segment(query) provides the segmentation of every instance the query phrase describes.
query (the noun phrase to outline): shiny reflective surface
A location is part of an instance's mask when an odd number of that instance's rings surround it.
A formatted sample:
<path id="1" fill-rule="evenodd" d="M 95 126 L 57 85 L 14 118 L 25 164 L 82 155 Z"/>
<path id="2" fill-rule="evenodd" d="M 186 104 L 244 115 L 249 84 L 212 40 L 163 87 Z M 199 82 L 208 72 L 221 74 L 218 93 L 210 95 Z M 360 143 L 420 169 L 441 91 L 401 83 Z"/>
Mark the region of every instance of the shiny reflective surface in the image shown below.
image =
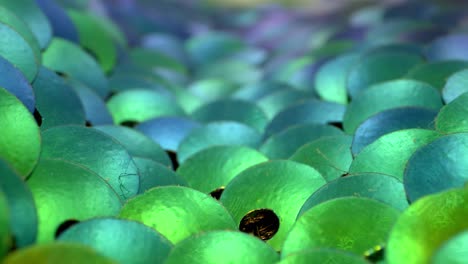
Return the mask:
<path id="1" fill-rule="evenodd" d="M 84 125 L 86 120 L 85 111 L 78 95 L 60 76 L 44 67 L 41 67 L 37 77 L 33 83 L 33 87 L 36 97 L 36 108 L 42 116 L 41 131 L 53 127 L 63 125 L 69 125 L 73 124 L 78 125 Z"/>
<path id="2" fill-rule="evenodd" d="M 289 159 L 300 163 L 306 164 L 314 168 L 321 173 L 324 178 L 328 181 L 338 178 L 347 173 L 349 167 L 353 159 L 352 157 L 351 150 L 352 137 L 347 135 L 331 136 L 326 136 L 313 141 L 300 147 Z"/>
<path id="3" fill-rule="evenodd" d="M 137 194 L 139 189 L 139 176 L 137 168 L 127 150 L 119 143 L 111 137 L 95 129 L 78 126 L 61 126 L 46 130 L 42 133 L 43 139 L 42 158 L 58 159 L 78 164 L 96 173 L 109 184 L 119 195 L 124 200 L 125 200 Z"/>
<path id="4" fill-rule="evenodd" d="M 414 128 L 430 129 L 434 129 L 434 121 L 437 114 L 437 111 L 416 107 L 402 107 L 383 111 L 370 117 L 362 123 L 356 130 L 353 140 L 352 149 L 353 155 L 357 154 L 365 148 L 365 147 L 384 135 L 398 130 Z"/>
<path id="5" fill-rule="evenodd" d="M 121 92 L 111 97 L 107 102 L 107 106 L 116 124 L 120 124 L 126 121 L 143 122 L 157 117 L 168 116 L 184 116 L 185 114 L 181 107 L 175 102 L 173 98 L 166 96 L 155 91 L 143 89 L 133 89 L 131 90 Z"/>
<path id="6" fill-rule="evenodd" d="M 263 209 L 268 209 L 273 211 L 280 218 L 279 230 L 267 243 L 279 251 L 290 229 L 294 224 L 296 216 L 302 205 L 311 194 L 326 183 L 322 176 L 314 169 L 306 165 L 290 161 L 278 160 L 258 164 L 245 170 L 235 177 L 226 187 L 221 197 L 220 201 L 233 216 L 236 223 L 240 223 L 241 219 L 252 210 Z"/>
<path id="7" fill-rule="evenodd" d="M 209 193 L 221 187 L 225 187 L 234 177 L 244 170 L 254 165 L 267 161 L 269 159 L 261 153 L 253 149 L 242 146 L 215 146 L 201 151 L 193 155 L 189 158 L 177 169 L 177 173 L 185 179 L 186 179 L 190 187 L 205 193 Z"/>
<path id="8" fill-rule="evenodd" d="M 98 61 L 105 72 L 110 72 L 117 61 L 117 54 L 116 47 L 110 35 L 103 26 L 98 22 L 100 21 L 96 16 L 89 13 L 81 12 L 74 10 L 69 10 L 68 14 L 77 29 L 80 43 L 83 47 L 89 49 L 96 56 Z"/>
<path id="9" fill-rule="evenodd" d="M 248 263 L 265 263 L 263 264 L 275 263 L 279 258 L 275 250 L 257 238 L 239 232 L 229 231 L 213 231 L 191 237 L 177 244 L 171 252 L 165 263 L 169 264 L 190 263 L 208 264 L 223 263 L 241 264 Z"/>
<path id="10" fill-rule="evenodd" d="M 62 242 L 77 243 L 91 247 L 99 253 L 119 263 L 137 264 L 156 263 L 163 263 L 167 257 L 172 248 L 172 244 L 160 234 L 148 227 L 140 223 L 126 220 L 110 218 L 97 218 L 88 221 L 84 221 L 71 227 L 58 237 L 58 241 Z"/>
<path id="11" fill-rule="evenodd" d="M 222 100 L 218 100 L 204 105 L 196 109 L 191 115 L 194 120 L 205 123 L 216 121 L 234 121 L 245 124 L 263 133 L 263 131 L 268 121 L 266 114 L 262 110 L 262 109 L 253 103 L 241 100 L 226 99 Z"/>
<path id="12" fill-rule="evenodd" d="M 408 198 L 412 202 L 426 195 L 435 193 L 454 188 L 462 188 L 468 180 L 466 172 L 468 168 L 468 162 L 465 161 L 468 157 L 468 133 L 459 133 L 443 136 L 422 147 L 413 154 L 407 163 L 404 175 L 404 183 Z"/>
<path id="13" fill-rule="evenodd" d="M 464 48 L 462 43 L 466 43 L 468 40 L 468 36 L 465 34 L 454 34 L 450 35 L 447 35 L 439 38 L 434 41 L 428 45 L 426 52 L 426 56 L 428 57 L 430 61 L 442 61 L 446 60 L 457 59 L 468 60 L 468 54 Z"/>
<path id="14" fill-rule="evenodd" d="M 41 148 L 41 137 L 39 129 L 33 116 L 23 104 L 13 95 L 4 89 L 0 87 L 0 126 L 2 135 L 0 138 L 0 157 L 6 160 L 24 179 L 28 176 L 36 164 L 40 154 Z"/>
<path id="15" fill-rule="evenodd" d="M 449 191 L 427 196 L 420 199 L 410 206 L 399 218 L 392 230 L 388 240 L 386 255 L 386 262 L 390 264 L 403 263 L 428 263 L 436 251 L 442 244 L 453 236 L 467 229 L 468 225 L 466 219 L 468 216 L 468 208 L 467 204 L 468 194 L 468 189 L 455 189 Z"/>
<path id="16" fill-rule="evenodd" d="M 358 63 L 350 70 L 347 81 L 347 89 L 351 96 L 354 97 L 361 91 L 367 88 L 371 85 L 380 82 L 395 79 L 402 77 L 413 67 L 418 64 L 423 62 L 422 58 L 419 54 L 394 50 L 395 51 L 389 50 L 385 51 L 378 51 L 370 52 L 360 58 Z"/>
<path id="17" fill-rule="evenodd" d="M 200 192 L 184 187 L 166 186 L 164 187 L 156 187 L 128 201 L 123 207 L 119 215 L 120 218 L 138 221 L 154 229 L 163 235 L 170 241 L 175 244 L 195 234 L 212 230 L 234 230 L 236 226 L 231 216 L 225 208 L 218 202 L 209 196 Z"/>
<path id="18" fill-rule="evenodd" d="M 385 243 L 390 232 L 400 213 L 397 209 L 383 203 L 368 198 L 346 197 L 327 201 L 311 208 L 299 217 L 287 237 L 281 252 L 282 257 L 286 257 L 292 253 L 296 253 L 302 250 L 324 247 L 340 249 L 361 255 L 366 251 L 378 245 Z"/>
<path id="19" fill-rule="evenodd" d="M 468 92 L 468 70 L 462 70 L 453 74 L 448 78 L 442 91 L 442 95 L 445 103 L 447 104 L 456 99 L 456 98 L 464 93 Z"/>
<path id="20" fill-rule="evenodd" d="M 43 65 L 51 70 L 68 75 L 82 82 L 96 92 L 101 98 L 105 98 L 109 93 L 108 82 L 103 71 L 93 57 L 85 52 L 80 46 L 66 40 L 59 38 L 54 38 L 47 49 L 43 54 Z M 65 57 L 70 58 L 69 60 L 64 60 Z"/>
<path id="21" fill-rule="evenodd" d="M 36 241 L 38 225 L 38 218 L 36 209 L 36 205 L 31 192 L 21 177 L 10 168 L 4 161 L 0 160 L 0 192 L 3 191 L 9 210 L 10 226 L 10 230 L 14 239 L 15 248 L 20 248 L 31 245 Z M 8 225 L 1 224 L 3 226 L 8 227 Z"/>
<path id="22" fill-rule="evenodd" d="M 332 59 L 328 62 L 321 66 L 316 75 L 315 84 L 315 88 L 318 94 L 323 100 L 333 102 L 344 104 L 348 103 L 346 84 L 347 86 L 347 75 L 349 71 L 354 66 L 358 59 L 358 55 L 353 53 L 349 54 L 344 54 Z"/>
<path id="23" fill-rule="evenodd" d="M 47 18 L 42 11 L 38 6 L 35 1 L 31 0 L 21 0 L 17 1 L 1 0 L 0 5 L 4 6 L 12 11 L 24 20 L 24 21 L 30 29 L 39 43 L 41 49 L 45 49 L 48 45 L 52 37 L 52 30 L 49 22 Z"/>
<path id="24" fill-rule="evenodd" d="M 396 209 L 403 211 L 408 207 L 408 203 L 403 183 L 396 178 L 388 175 L 375 173 L 362 173 L 358 174 L 353 174 L 331 181 L 322 187 L 309 197 L 302 207 L 298 215 L 298 218 L 310 209 L 319 204 L 336 198 L 353 196 L 356 197 L 364 197 L 376 200 L 391 206 Z"/>
<path id="25" fill-rule="evenodd" d="M 7 24 L 0 22 L 0 31 L 3 37 L 0 43 L 0 55 L 6 59 L 21 71 L 29 82 L 33 81 L 36 76 L 38 70 L 38 66 L 40 62 L 36 56 L 35 58 L 34 50 L 30 45 L 25 38 Z"/>
<path id="26" fill-rule="evenodd" d="M 437 89 L 442 90 L 445 85 L 448 78 L 451 75 L 456 72 L 468 68 L 468 61 L 452 60 L 454 61 L 446 60 L 448 61 L 433 62 L 419 65 L 410 70 L 406 76 L 406 78 L 417 80 L 428 83 Z"/>
<path id="27" fill-rule="evenodd" d="M 438 138 L 442 135 L 436 131 L 416 128 L 417 129 L 404 129 L 389 133 L 382 136 L 367 146 L 355 156 L 349 168 L 350 174 L 364 172 L 374 172 L 386 174 L 396 177 L 401 181 L 403 180 L 404 171 L 408 161 L 415 151 Z"/>
<path id="28" fill-rule="evenodd" d="M 436 129 L 442 133 L 447 133 L 468 132 L 468 122 L 466 118 L 466 114 L 468 113 L 468 104 L 467 106 L 468 98 L 468 93 L 463 93 L 455 99 L 443 107 L 438 114 L 436 121 Z"/>
<path id="29" fill-rule="evenodd" d="M 139 132 L 129 128 L 120 126 L 105 125 L 107 126 L 99 126 L 93 127 L 96 129 L 112 137 L 125 147 L 128 152 L 131 156 L 150 159 L 163 165 L 169 168 L 173 167 L 171 161 L 167 154 L 158 144 L 154 142 L 149 138 L 140 133 Z"/>
<path id="30" fill-rule="evenodd" d="M 26 107 L 33 114 L 35 107 L 35 96 L 32 88 L 28 81 L 21 71 L 18 69 L 6 59 L 0 56 L 0 73 L 2 77 L 0 80 L 0 87 L 4 88 L 17 97 Z"/>
<path id="31" fill-rule="evenodd" d="M 334 136 L 343 135 L 343 132 L 339 129 L 335 127 L 327 125 L 311 124 L 302 124 L 291 126 L 269 137 L 262 145 L 259 150 L 271 159 L 287 159 L 297 151 L 301 147 L 307 143 L 326 136 Z"/>
<path id="32" fill-rule="evenodd" d="M 179 146 L 181 141 L 194 129 L 200 127 L 200 124 L 186 117 L 161 117 L 153 119 L 140 123 L 134 128 L 144 134 L 158 144 L 164 149 L 172 151 L 176 151 Z"/>
<path id="33" fill-rule="evenodd" d="M 179 175 L 174 172 L 170 167 L 162 165 L 162 164 L 149 159 L 134 157 L 133 159 L 138 169 L 140 176 L 140 186 L 139 193 L 141 194 L 154 187 L 171 185 L 178 186 L 188 186 L 187 181 Z"/>
<path id="34" fill-rule="evenodd" d="M 202 150 L 212 146 L 221 145 L 242 145 L 255 148 L 260 144 L 261 136 L 257 131 L 252 128 L 240 123 L 228 121 L 222 121 L 218 122 L 213 122 L 201 127 L 193 129 L 180 143 L 177 151 L 178 157 L 177 155 L 178 160 L 181 164 L 190 156 Z"/>
<path id="35" fill-rule="evenodd" d="M 417 81 L 400 79 L 400 80 L 390 81 L 374 85 L 357 94 L 351 103 L 347 107 L 346 111 L 343 118 L 343 126 L 345 131 L 352 134 L 362 122 L 371 116 L 385 110 L 394 108 L 407 106 L 422 107 L 429 109 L 438 110 L 442 107 L 442 100 L 439 91 L 427 84 Z"/>
<path id="36" fill-rule="evenodd" d="M 290 126 L 307 123 L 324 124 L 334 122 L 341 122 L 345 111 L 345 106 L 341 104 L 321 101 L 315 99 L 311 99 L 291 106 L 278 113 L 271 121 L 268 125 L 265 132 L 265 136 L 269 136 L 275 133 L 282 131 Z"/>
<path id="37" fill-rule="evenodd" d="M 303 91 L 300 91 L 289 86 L 287 86 L 284 88 L 273 92 L 265 96 L 258 101 L 258 106 L 260 106 L 266 114 L 270 120 L 283 110 L 290 106 L 300 102 L 306 99 L 314 98 L 313 96 Z"/>
<path id="38" fill-rule="evenodd" d="M 84 220 L 100 216 L 113 216 L 118 214 L 121 206 L 121 201 L 118 196 L 107 183 L 96 174 L 84 167 L 67 162 L 58 160 L 51 160 L 42 158 L 40 162 L 27 182 L 36 203 L 39 221 L 37 243 L 45 243 L 53 241 L 57 228 L 63 223 L 69 220 Z"/>
<path id="39" fill-rule="evenodd" d="M 85 113 L 86 119 L 88 123 L 94 126 L 99 125 L 109 125 L 114 123 L 111 115 L 104 101 L 96 92 L 80 82 L 76 80 L 68 78 L 66 81 L 79 97 Z"/>

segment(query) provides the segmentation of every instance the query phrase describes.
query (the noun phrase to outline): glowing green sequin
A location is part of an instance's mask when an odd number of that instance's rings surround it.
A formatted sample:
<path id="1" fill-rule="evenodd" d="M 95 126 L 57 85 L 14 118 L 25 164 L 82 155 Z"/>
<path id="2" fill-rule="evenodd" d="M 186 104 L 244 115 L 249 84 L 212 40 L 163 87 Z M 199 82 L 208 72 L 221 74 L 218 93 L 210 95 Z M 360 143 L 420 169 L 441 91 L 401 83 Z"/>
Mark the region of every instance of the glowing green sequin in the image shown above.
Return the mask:
<path id="1" fill-rule="evenodd" d="M 326 183 L 322 176 L 314 169 L 306 165 L 286 160 L 276 160 L 258 164 L 243 171 L 232 180 L 226 187 L 221 197 L 220 201 L 229 211 L 233 216 L 236 223 L 240 223 L 246 214 L 254 210 L 265 209 L 272 210 L 275 215 L 279 218 L 279 228 L 272 238 L 266 242 L 277 250 L 280 250 L 287 235 L 294 223 L 297 214 L 303 204 L 310 195 L 319 188 Z"/>
<path id="2" fill-rule="evenodd" d="M 408 106 L 423 107 L 431 109 L 438 110 L 442 107 L 442 100 L 439 91 L 427 84 L 417 81 L 401 79 L 382 83 L 374 85 L 362 91 L 354 97 L 352 102 L 348 105 L 343 118 L 343 127 L 346 132 L 352 134 L 362 122 L 371 116 L 385 110 L 398 107 Z"/>
<path id="3" fill-rule="evenodd" d="M 170 264 L 190 263 L 197 264 L 216 263 L 223 262 L 221 263 L 240 264 L 251 263 L 266 264 L 275 263 L 279 257 L 275 250 L 255 237 L 240 232 L 228 231 L 213 231 L 191 237 L 177 244 L 171 252 L 165 263 Z"/>
<path id="4" fill-rule="evenodd" d="M 235 223 L 230 215 L 224 207 L 210 196 L 189 188 L 172 186 L 163 186 L 154 188 L 128 201 L 123 207 L 120 213 L 121 218 L 139 221 L 148 226 L 153 228 L 164 236 L 170 241 L 175 244 L 188 237 L 195 234 L 212 230 L 232 230 L 236 229 Z"/>
<path id="5" fill-rule="evenodd" d="M 413 204 L 401 215 L 391 231 L 386 249 L 386 262 L 392 264 L 409 263 L 407 264 L 429 263 L 436 250 L 446 241 L 456 234 L 465 230 L 468 228 L 468 223 L 466 220 L 468 216 L 468 189 L 456 189 L 424 197 Z"/>
<path id="6" fill-rule="evenodd" d="M 377 245 L 380 245 L 385 243 L 392 227 L 400 214 L 398 210 L 386 204 L 368 198 L 348 197 L 331 200 L 320 204 L 308 210 L 298 219 L 286 238 L 281 253 L 283 257 L 308 249 L 321 248 L 325 247 L 339 249 L 351 252 L 360 255 Z"/>
<path id="7" fill-rule="evenodd" d="M 84 220 L 95 217 L 102 216 L 112 216 L 117 215 L 121 206 L 121 202 L 118 196 L 106 182 L 96 174 L 84 167 L 63 161 L 55 160 L 42 159 L 27 182 L 32 193 L 37 206 L 39 221 L 39 226 L 37 242 L 42 243 L 50 242 L 54 240 L 54 236 L 59 226 L 66 221 L 71 220 Z"/>
<path id="8" fill-rule="evenodd" d="M 290 158 L 290 160 L 306 164 L 314 168 L 321 173 L 324 178 L 328 181 L 330 181 L 340 177 L 347 172 L 352 160 L 352 155 L 350 150 L 352 141 L 352 137 L 347 135 L 328 136 L 328 135 L 301 146 Z"/>
<path id="9" fill-rule="evenodd" d="M 2 130 L 2 135 L 0 138 L 0 157 L 6 160 L 23 178 L 27 177 L 35 166 L 39 157 L 41 149 L 41 138 L 39 129 L 33 116 L 23 104 L 13 95 L 8 92 L 4 89 L 0 87 L 0 126 Z"/>
<path id="10" fill-rule="evenodd" d="M 256 150 L 242 146 L 216 146 L 200 151 L 189 158 L 177 169 L 177 173 L 187 180 L 189 186 L 202 192 L 209 193 L 221 187 L 225 187 L 237 174 L 249 167 L 268 160 L 268 158 Z"/>
<path id="11" fill-rule="evenodd" d="M 368 145 L 356 155 L 349 168 L 349 173 L 372 172 L 387 174 L 394 176 L 403 181 L 404 172 L 407 162 L 411 156 L 416 150 L 441 136 L 437 131 L 421 129 L 415 128 L 417 129 L 405 129 L 386 134 L 382 136 L 372 143 Z"/>
<path id="12" fill-rule="evenodd" d="M 134 264 L 163 263 L 172 248 L 172 244 L 160 234 L 148 227 L 140 223 L 121 219 L 109 218 L 96 218 L 76 224 L 68 229 L 58 237 L 57 241 L 64 242 L 77 243 L 91 247 L 101 254 L 119 263 Z"/>
<path id="13" fill-rule="evenodd" d="M 77 28 L 81 45 L 86 48 L 92 51 L 97 58 L 98 61 L 105 72 L 110 72 L 113 68 L 117 60 L 117 52 L 116 47 L 110 35 L 101 24 L 99 19 L 94 15 L 87 13 L 73 10 L 69 10 L 68 14 Z"/>
<path id="14" fill-rule="evenodd" d="M 468 122 L 467 118 L 468 108 L 468 93 L 463 93 L 455 99 L 441 109 L 436 119 L 436 129 L 442 133 L 447 133 L 468 132 Z"/>

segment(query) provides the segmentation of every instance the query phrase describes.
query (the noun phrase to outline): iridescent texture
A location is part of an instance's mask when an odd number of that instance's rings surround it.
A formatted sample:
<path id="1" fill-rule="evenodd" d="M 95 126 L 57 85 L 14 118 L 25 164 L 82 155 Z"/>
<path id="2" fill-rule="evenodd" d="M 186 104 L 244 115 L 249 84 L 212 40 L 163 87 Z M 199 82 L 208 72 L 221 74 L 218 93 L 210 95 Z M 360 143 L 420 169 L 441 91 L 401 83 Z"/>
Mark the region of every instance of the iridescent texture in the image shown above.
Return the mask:
<path id="1" fill-rule="evenodd" d="M 38 6 L 34 0 L 20 0 L 16 1 L 4 0 L 0 0 L 0 5 L 5 7 L 9 9 L 21 18 L 31 30 L 38 42 L 41 49 L 46 49 L 51 41 L 52 35 L 52 29 L 50 24 L 47 18 L 42 11 Z"/>
<path id="2" fill-rule="evenodd" d="M 40 162 L 27 182 L 36 203 L 39 219 L 37 243 L 45 243 L 53 241 L 58 228 L 63 223 L 70 220 L 76 220 L 80 221 L 101 216 L 112 216 L 117 215 L 121 207 L 121 201 L 118 196 L 106 182 L 96 174 L 84 167 L 63 161 L 43 158 Z"/>
<path id="3" fill-rule="evenodd" d="M 137 194 L 139 189 L 139 177 L 138 170 L 130 155 L 123 145 L 110 136 L 101 132 L 96 129 L 79 126 L 60 126 L 45 130 L 42 134 L 43 138 L 43 145 L 41 158 L 58 159 L 78 164 L 94 172 L 107 182 L 119 195 L 121 199 L 125 200 Z"/>
<path id="4" fill-rule="evenodd" d="M 202 150 L 212 146 L 221 145 L 242 145 L 255 148 L 261 143 L 261 134 L 254 129 L 241 123 L 229 121 L 221 121 L 217 122 L 213 122 L 194 129 L 181 141 L 177 151 L 178 157 L 177 155 L 178 160 L 181 164 L 190 156 Z"/>
<path id="5" fill-rule="evenodd" d="M 286 238 L 281 252 L 282 258 L 304 250 L 324 247 L 340 249 L 361 255 L 366 251 L 374 247 L 385 243 L 392 227 L 398 218 L 400 212 L 396 209 L 383 203 L 367 198 L 347 197 L 330 200 L 313 207 L 300 216 Z"/>
<path id="6" fill-rule="evenodd" d="M 54 38 L 48 48 L 43 54 L 43 65 L 48 68 L 57 72 L 68 75 L 82 82 L 96 92 L 101 98 L 105 98 L 108 96 L 109 92 L 108 82 L 102 69 L 92 56 L 84 51 L 80 46 L 66 40 L 58 38 Z"/>
<path id="7" fill-rule="evenodd" d="M 387 174 L 396 177 L 401 181 L 403 181 L 404 170 L 408 161 L 415 151 L 441 136 L 441 134 L 436 131 L 416 128 L 414 129 L 404 129 L 389 133 L 382 136 L 367 146 L 355 156 L 349 168 L 349 173 L 354 174 L 364 172 L 373 172 Z"/>
<path id="8" fill-rule="evenodd" d="M 0 56 L 0 73 L 2 77 L 0 80 L 0 87 L 4 88 L 17 97 L 26 107 L 31 113 L 34 113 L 36 101 L 34 92 L 29 82 L 21 71 L 8 61 L 4 58 Z"/>
<path id="9" fill-rule="evenodd" d="M 52 127 L 63 125 L 84 125 L 86 121 L 85 111 L 79 97 L 71 87 L 58 75 L 54 72 L 42 66 L 39 70 L 38 74 L 32 85 L 36 96 L 36 108 L 41 117 L 41 129 L 42 131 Z"/>
<path id="10" fill-rule="evenodd" d="M 345 176 L 329 182 L 311 195 L 303 205 L 298 215 L 298 218 L 310 209 L 326 201 L 342 197 L 347 197 L 351 196 L 358 197 L 364 197 L 376 200 L 391 206 L 396 209 L 403 211 L 408 207 L 408 203 L 403 183 L 396 178 L 388 175 L 375 173 L 359 173 Z"/>
<path id="11" fill-rule="evenodd" d="M 393 228 L 389 237 L 386 252 L 386 262 L 390 264 L 395 264 L 406 263 L 410 264 L 423 263 L 429 263 L 432 257 L 436 251 L 442 244 L 453 236 L 467 229 L 468 223 L 466 220 L 468 216 L 468 189 L 456 189 L 424 197 L 420 199 L 410 206 L 399 218 Z"/>
<path id="12" fill-rule="evenodd" d="M 177 174 L 181 175 L 188 183 L 190 187 L 203 192 L 208 193 L 225 186 L 242 171 L 254 165 L 267 161 L 269 159 L 261 153 L 251 148 L 243 146 L 215 146 L 201 151 L 188 158 L 177 170 Z"/>
<path id="13" fill-rule="evenodd" d="M 147 89 L 134 89 L 121 92 L 111 97 L 107 102 L 107 106 L 116 124 L 132 121 L 135 122 L 143 122 L 155 118 L 165 116 L 183 116 L 186 114 L 177 103 L 174 98 L 164 95 L 156 91 Z"/>
<path id="14" fill-rule="evenodd" d="M 253 128 L 262 133 L 267 125 L 268 119 L 263 110 L 254 103 L 246 101 L 234 99 L 225 99 L 221 100 L 218 100 L 205 104 L 194 111 L 191 115 L 194 120 L 205 123 L 216 121 L 234 121 L 245 124 Z"/>
<path id="15" fill-rule="evenodd" d="M 41 137 L 39 129 L 33 116 L 23 104 L 13 95 L 4 89 L 0 87 L 0 126 L 2 130 L 2 135 L 0 138 L 0 157 L 6 160 L 24 179 L 28 176 L 35 166 L 39 158 L 41 150 Z"/>
<path id="16" fill-rule="evenodd" d="M 411 79 L 417 80 L 428 83 L 440 91 L 442 90 L 445 85 L 448 78 L 454 73 L 461 70 L 468 68 L 468 61 L 453 60 L 434 62 L 418 65 L 411 69 L 405 77 Z"/>
<path id="17" fill-rule="evenodd" d="M 343 124 L 344 130 L 348 133 L 353 134 L 354 132 L 361 123 L 371 116 L 385 110 L 400 107 L 409 106 L 422 107 L 435 110 L 439 110 L 442 106 L 442 101 L 440 92 L 428 84 L 416 81 L 400 79 L 400 80 L 389 81 L 377 84 L 365 89 L 355 96 L 352 101 L 347 107 L 346 111 L 343 118 Z"/>
<path id="18" fill-rule="evenodd" d="M 299 148 L 308 143 L 323 137 L 343 135 L 343 132 L 339 129 L 333 126 L 316 124 L 300 124 L 291 126 L 281 131 L 270 136 L 259 149 L 264 154 L 271 159 L 287 159 L 296 152 Z"/>
<path id="19" fill-rule="evenodd" d="M 175 244 L 195 234 L 212 230 L 235 230 L 236 226 L 231 216 L 228 212 L 219 202 L 207 195 L 192 189 L 184 187 L 168 186 L 154 188 L 128 201 L 123 207 L 120 213 L 121 218 L 138 221 L 154 229 L 163 235 L 170 241 Z"/>
<path id="20" fill-rule="evenodd" d="M 151 119 L 147 121 L 140 123 L 134 128 L 144 134 L 155 142 L 159 144 L 163 149 L 173 151 L 175 152 L 178 148 L 180 144 L 189 133 L 194 129 L 200 127 L 200 124 L 186 117 L 158 117 L 160 118 Z"/>
<path id="21" fill-rule="evenodd" d="M 107 126 L 95 126 L 94 128 L 112 137 L 125 147 L 130 155 L 133 157 L 136 157 L 150 159 L 163 165 L 168 168 L 172 168 L 172 164 L 170 159 L 167 154 L 162 147 L 152 140 L 141 133 L 135 130 L 131 129 L 127 127 L 119 126 L 105 125 Z"/>
<path id="22" fill-rule="evenodd" d="M 10 226 L 5 225 L 11 232 L 14 237 L 15 247 L 20 248 L 31 245 L 36 241 L 38 225 L 38 217 L 36 209 L 36 205 L 31 192 L 21 177 L 11 168 L 4 161 L 0 159 L 0 192 L 4 192 L 9 209 Z"/>
<path id="23" fill-rule="evenodd" d="M 134 157 L 133 159 L 138 169 L 140 176 L 140 185 L 139 194 L 143 193 L 154 187 L 161 186 L 166 186 L 170 185 L 179 186 L 187 186 L 186 180 L 179 175 L 174 172 L 170 167 L 162 165 L 162 164 L 149 159 L 144 158 Z"/>
<path id="24" fill-rule="evenodd" d="M 356 130 L 353 140 L 352 148 L 351 148 L 353 155 L 357 155 L 359 153 L 367 146 L 382 136 L 389 133 L 404 129 L 416 128 L 429 129 L 433 129 L 437 111 L 426 109 L 428 108 L 414 107 L 401 107 L 387 110 L 378 113 L 365 120 Z"/>
<path id="25" fill-rule="evenodd" d="M 423 62 L 423 58 L 419 54 L 398 50 L 386 50 L 382 51 L 371 51 L 360 57 L 358 63 L 349 71 L 347 82 L 347 88 L 350 95 L 354 98 L 361 91 L 367 88 L 371 85 L 381 82 L 401 78 L 412 68 L 416 65 Z"/>
<path id="26" fill-rule="evenodd" d="M 322 176 L 314 169 L 306 165 L 286 160 L 277 160 L 258 164 L 243 171 L 232 180 L 226 187 L 221 197 L 220 201 L 229 211 L 233 216 L 236 223 L 240 223 L 244 216 L 253 210 L 264 209 L 268 209 L 273 211 L 279 219 L 279 228 L 277 232 L 267 243 L 277 250 L 280 250 L 287 235 L 294 223 L 297 214 L 303 204 L 310 195 L 326 183 Z"/>
<path id="27" fill-rule="evenodd" d="M 5 24 L 9 26 L 13 29 L 25 39 L 27 43 L 31 48 L 34 54 L 35 61 L 39 63 L 41 62 L 41 50 L 38 41 L 33 34 L 33 33 L 26 23 L 24 19 L 17 13 L 12 10 L 8 9 L 5 5 L 1 5 L 3 1 L 0 1 L 0 22 Z"/>
<path id="28" fill-rule="evenodd" d="M 80 43 L 83 47 L 89 49 L 96 57 L 102 68 L 106 72 L 110 72 L 113 68 L 117 61 L 117 53 L 116 46 L 110 34 L 106 30 L 97 17 L 91 13 L 87 13 L 74 10 L 71 10 L 67 13 L 72 20 L 78 31 Z"/>
<path id="29" fill-rule="evenodd" d="M 22 72 L 29 82 L 33 81 L 37 74 L 38 69 L 40 62 L 38 58 L 34 55 L 34 50 L 24 37 L 19 33 L 8 25 L 0 21 L 0 34 L 3 36 L 0 40 L 0 55 L 6 59 L 10 62 Z"/>
<path id="30" fill-rule="evenodd" d="M 293 125 L 306 124 L 324 124 L 336 122 L 341 122 L 346 108 L 344 105 L 336 103 L 326 102 L 315 99 L 310 99 L 310 100 L 299 102 L 288 107 L 277 114 L 275 116 L 268 125 L 265 132 L 265 136 L 267 137 L 273 134 L 284 130 Z"/>
<path id="31" fill-rule="evenodd" d="M 409 202 L 413 202 L 422 197 L 431 194 L 454 188 L 460 188 L 464 186 L 468 180 L 468 176 L 466 172 L 468 169 L 468 162 L 466 162 L 468 158 L 468 133 L 457 133 L 443 136 L 420 148 L 412 155 L 407 164 L 404 176 L 404 182 Z"/>
<path id="32" fill-rule="evenodd" d="M 306 164 L 316 169 L 328 181 L 336 179 L 347 173 L 349 167 L 353 159 L 352 157 L 351 150 L 352 137 L 347 135 L 327 136 L 322 137 L 300 147 L 289 159 L 301 163 Z"/>
<path id="33" fill-rule="evenodd" d="M 170 264 L 191 263 L 195 264 L 218 263 L 243 264 L 247 263 L 258 264 L 268 264 L 278 262 L 279 256 L 275 250 L 257 238 L 240 232 L 230 231 L 212 231 L 193 236 L 177 244 L 169 255 L 165 263 Z"/>
<path id="34" fill-rule="evenodd" d="M 323 100 L 333 102 L 344 104 L 348 103 L 346 83 L 348 73 L 356 63 L 358 60 L 358 55 L 353 53 L 347 53 L 340 56 L 333 58 L 320 67 L 316 75 L 315 82 L 315 88 L 318 94 Z"/>
<path id="35" fill-rule="evenodd" d="M 57 240 L 61 242 L 77 243 L 91 247 L 99 253 L 119 263 L 134 264 L 160 263 L 164 262 L 173 246 L 168 240 L 154 230 L 138 222 L 112 218 L 96 218 L 73 225 L 59 236 Z"/>
<path id="36" fill-rule="evenodd" d="M 462 94 L 452 101 L 443 107 L 438 114 L 436 121 L 436 129 L 442 133 L 447 134 L 451 133 L 464 132 L 468 132 L 468 121 L 467 117 L 468 111 L 468 92 Z"/>
<path id="37" fill-rule="evenodd" d="M 445 103 L 448 104 L 454 100 L 459 96 L 467 92 L 468 92 L 468 68 L 467 70 L 463 70 L 456 72 L 453 74 L 448 78 L 442 91 L 442 95 Z"/>

